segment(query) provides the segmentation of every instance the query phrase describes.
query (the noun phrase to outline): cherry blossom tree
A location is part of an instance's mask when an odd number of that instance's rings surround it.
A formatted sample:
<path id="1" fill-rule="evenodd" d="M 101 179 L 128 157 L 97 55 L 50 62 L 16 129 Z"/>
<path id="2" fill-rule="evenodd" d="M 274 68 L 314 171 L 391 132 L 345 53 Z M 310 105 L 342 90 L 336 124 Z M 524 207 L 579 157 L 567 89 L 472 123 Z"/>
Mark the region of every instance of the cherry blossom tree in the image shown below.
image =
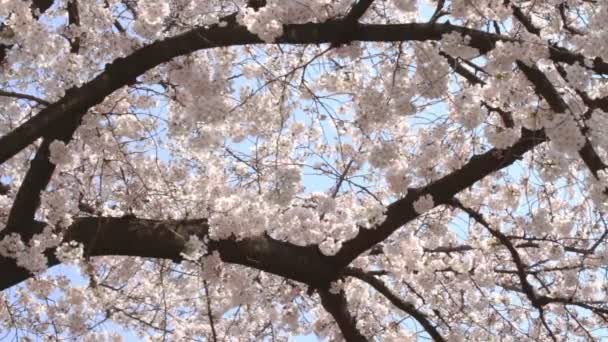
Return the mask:
<path id="1" fill-rule="evenodd" d="M 319 339 L 357 341 L 582 341 L 601 340 L 608 322 L 608 171 L 608 2 L 601 0 L 247 0 L 0 0 L 0 290 L 0 340 L 42 339 L 47 340 L 118 341 L 122 337 L 110 324 L 153 341 L 286 341 L 295 336 L 314 333 Z"/>

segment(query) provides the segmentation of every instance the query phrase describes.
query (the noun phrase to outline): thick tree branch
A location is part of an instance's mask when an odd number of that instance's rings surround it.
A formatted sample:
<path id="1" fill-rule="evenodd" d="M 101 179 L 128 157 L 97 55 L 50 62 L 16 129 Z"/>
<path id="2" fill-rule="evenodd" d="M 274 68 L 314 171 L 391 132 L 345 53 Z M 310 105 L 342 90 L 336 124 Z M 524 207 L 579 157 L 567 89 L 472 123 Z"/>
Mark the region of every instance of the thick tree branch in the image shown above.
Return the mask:
<path id="1" fill-rule="evenodd" d="M 255 10 L 256 11 L 265 6 L 266 6 L 266 0 L 248 0 L 247 3 L 247 7 L 249 7 Z"/>
<path id="2" fill-rule="evenodd" d="M 66 117 L 80 118 L 92 107 L 100 103 L 112 92 L 132 82 L 147 71 L 178 56 L 182 56 L 201 49 L 263 43 L 257 36 L 249 32 L 246 28 L 232 22 L 225 26 L 213 26 L 209 28 L 197 28 L 182 34 L 153 43 L 137 50 L 127 57 L 118 59 L 106 65 L 105 71 L 81 87 L 72 89 L 60 100 L 46 108 L 14 130 L 0 138 L 0 165 L 41 136 L 46 131 L 55 127 L 58 121 Z M 378 25 L 359 24 L 352 40 L 382 42 L 438 40 L 446 33 L 457 32 L 470 37 L 470 45 L 483 53 L 493 49 L 497 41 L 511 41 L 511 38 L 450 24 L 435 24 L 414 23 L 410 24 Z M 283 35 L 275 42 L 286 44 L 310 44 L 341 42 L 344 23 L 340 21 L 329 21 L 322 23 L 314 23 L 285 25 Z M 550 48 L 551 58 L 557 62 L 572 63 L 584 61 L 584 56 L 572 53 L 564 49 Z M 608 73 L 608 63 L 595 59 L 594 70 L 598 73 Z"/>
<path id="3" fill-rule="evenodd" d="M 53 139 L 44 139 L 30 164 L 31 165 L 17 193 L 10 211 L 5 230 L 0 231 L 0 240 L 5 236 L 11 233 L 19 233 L 24 241 L 28 241 L 37 232 L 33 231 L 28 231 L 28 229 L 34 227 L 33 223 L 34 215 L 40 204 L 40 193 L 45 189 L 49 182 L 55 169 L 55 165 L 49 162 L 49 146 Z"/>
<path id="4" fill-rule="evenodd" d="M 467 80 L 470 84 L 475 85 L 483 85 L 487 83 L 484 81 L 469 70 L 461 65 L 461 64 L 457 59 L 450 55 L 442 51 L 438 53 L 445 58 L 452 69 L 461 76 Z"/>
<path id="5" fill-rule="evenodd" d="M 429 21 L 430 23 L 434 23 L 442 16 L 446 14 L 448 14 L 448 12 L 444 10 L 445 2 L 445 0 L 438 0 L 437 3 L 436 8 L 434 12 Z"/>
<path id="6" fill-rule="evenodd" d="M 356 318 L 352 316 L 348 309 L 348 305 L 345 293 L 342 291 L 337 294 L 331 293 L 328 288 L 323 288 L 318 291 L 321 298 L 321 302 L 324 308 L 333 316 L 341 331 L 346 341 L 351 342 L 365 342 L 369 340 L 360 333 L 356 325 Z"/>
<path id="7" fill-rule="evenodd" d="M 181 262 L 185 244 L 191 235 L 196 235 L 202 241 L 208 237 L 208 226 L 205 219 L 181 221 L 166 220 L 162 221 L 131 218 L 90 217 L 92 218 L 77 218 L 64 234 L 63 242 L 75 241 L 83 244 L 86 256 L 105 256 L 110 255 L 168 259 Z M 265 235 L 237 240 L 233 238 L 209 242 L 208 252 L 217 251 L 224 262 L 247 266 L 307 284 L 313 288 L 324 287 L 337 276 L 338 270 L 332 266 L 332 258 L 322 255 L 316 246 L 298 246 L 277 240 Z M 13 259 L 0 257 L 0 290 L 3 290 L 31 277 L 29 272 L 17 266 Z M 54 251 L 50 250 L 47 254 L 49 258 L 49 266 L 56 266 L 59 262 L 54 256 Z M 44 224 L 36 221 L 29 230 L 36 232 L 42 231 Z"/>
<path id="8" fill-rule="evenodd" d="M 5 229 L 0 232 L 0 240 L 9 233 L 19 233 L 23 241 L 29 241 L 36 232 L 27 229 L 35 226 L 34 221 L 36 212 L 40 204 L 42 191 L 44 191 L 49 183 L 56 167 L 50 160 L 50 146 L 53 141 L 57 140 L 65 143 L 69 143 L 80 122 L 68 121 L 69 119 L 61 122 L 60 129 L 49 134 L 45 135 L 40 145 L 34 158 L 30 163 L 30 167 L 27 172 L 16 195 L 11 208 Z"/>

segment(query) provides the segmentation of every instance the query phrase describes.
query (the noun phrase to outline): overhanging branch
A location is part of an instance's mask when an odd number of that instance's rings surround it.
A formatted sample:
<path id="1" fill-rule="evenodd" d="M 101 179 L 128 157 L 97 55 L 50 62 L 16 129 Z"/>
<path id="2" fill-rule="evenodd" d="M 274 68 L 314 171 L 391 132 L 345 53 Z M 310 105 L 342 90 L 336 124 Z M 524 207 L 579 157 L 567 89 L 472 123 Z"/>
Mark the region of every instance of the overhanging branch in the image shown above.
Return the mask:
<path id="1" fill-rule="evenodd" d="M 135 51 L 127 57 L 117 59 L 106 66 L 104 71 L 92 80 L 80 87 L 70 89 L 63 98 L 49 106 L 11 132 L 0 138 L 0 165 L 50 130 L 56 129 L 57 123 L 62 119 L 68 117 L 79 119 L 91 108 L 100 103 L 115 90 L 129 84 L 149 70 L 176 57 L 188 54 L 201 49 L 264 43 L 260 38 L 250 32 L 245 28 L 232 21 L 224 27 L 218 25 L 207 28 L 197 28 L 176 36 L 153 43 Z M 494 49 L 496 41 L 514 41 L 511 38 L 447 23 L 442 24 L 430 23 L 411 23 L 407 24 L 360 24 L 351 39 L 361 41 L 386 42 L 421 41 L 440 40 L 444 34 L 458 32 L 471 38 L 469 45 L 484 53 Z M 346 23 L 336 20 L 322 23 L 293 24 L 284 26 L 284 33 L 275 43 L 288 44 L 315 44 L 339 42 L 342 38 L 342 28 Z M 566 49 L 551 47 L 550 52 L 552 60 L 571 64 L 585 60 L 584 56 L 570 52 Z M 593 70 L 598 73 L 608 73 L 608 64 L 599 59 L 595 59 Z"/>
<path id="2" fill-rule="evenodd" d="M 185 245 L 191 235 L 196 235 L 202 241 L 207 238 L 209 228 L 205 219 L 180 221 L 167 220 L 163 221 L 124 217 L 126 218 L 92 217 L 90 218 L 77 218 L 64 235 L 64 242 L 75 241 L 83 244 L 86 256 L 127 256 L 168 259 L 178 262 L 182 260 Z M 265 235 L 237 240 L 233 238 L 216 241 L 210 241 L 208 247 L 209 252 L 217 251 L 224 262 L 247 266 L 301 282 L 315 288 L 326 286 L 336 276 L 337 271 L 332 265 L 331 258 L 321 254 L 316 246 L 298 246 L 277 240 Z M 4 290 L 29 278 L 31 274 L 23 268 L 18 267 L 13 259 L 0 256 L 0 290 Z M 54 249 L 47 252 L 50 267 L 56 265 L 60 262 L 54 257 Z M 43 230 L 44 224 L 37 222 L 31 230 L 39 232 Z"/>

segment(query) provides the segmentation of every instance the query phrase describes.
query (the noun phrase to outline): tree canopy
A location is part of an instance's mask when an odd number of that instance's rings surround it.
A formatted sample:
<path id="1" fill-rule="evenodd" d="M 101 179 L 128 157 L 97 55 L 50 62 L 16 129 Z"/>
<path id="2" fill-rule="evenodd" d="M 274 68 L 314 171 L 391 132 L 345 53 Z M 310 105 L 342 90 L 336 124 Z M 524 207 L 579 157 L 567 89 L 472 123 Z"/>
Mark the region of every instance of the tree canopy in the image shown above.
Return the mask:
<path id="1" fill-rule="evenodd" d="M 0 339 L 121 341 L 120 329 L 152 341 L 286 341 L 300 335 L 315 334 L 320 340 L 375 341 L 592 341 L 608 336 L 608 172 L 608 2 L 600 0 L 209 0 L 0 0 Z"/>

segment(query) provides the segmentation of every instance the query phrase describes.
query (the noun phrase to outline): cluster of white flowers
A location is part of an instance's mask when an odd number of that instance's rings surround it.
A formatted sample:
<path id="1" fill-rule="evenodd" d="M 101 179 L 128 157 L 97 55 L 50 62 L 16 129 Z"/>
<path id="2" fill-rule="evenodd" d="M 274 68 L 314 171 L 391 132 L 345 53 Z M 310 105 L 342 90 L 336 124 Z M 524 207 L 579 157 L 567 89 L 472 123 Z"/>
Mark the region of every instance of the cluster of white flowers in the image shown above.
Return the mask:
<path id="1" fill-rule="evenodd" d="M 278 168 L 275 172 L 275 191 L 271 192 L 271 197 L 275 200 L 277 204 L 284 206 L 288 205 L 296 194 L 301 190 L 301 169 L 296 166 L 286 166 Z"/>
<path id="2" fill-rule="evenodd" d="M 566 70 L 567 75 L 567 79 L 571 86 L 577 89 L 585 89 L 588 83 L 591 78 L 591 73 L 583 66 L 576 64 L 569 65 L 567 64 L 561 66 Z"/>
<path id="3" fill-rule="evenodd" d="M 470 36 L 464 36 L 458 32 L 450 32 L 452 33 L 442 35 L 442 48 L 444 52 L 453 57 L 459 57 L 463 59 L 471 59 L 479 55 L 479 51 L 475 48 L 469 47 L 470 40 Z"/>
<path id="4" fill-rule="evenodd" d="M 593 202 L 600 210 L 604 210 L 608 209 L 608 195 L 606 194 L 606 190 L 608 187 L 608 172 L 605 170 L 600 170 L 598 173 L 598 179 L 590 179 L 591 185 L 589 190 L 590 194 L 589 195 Z"/>
<path id="5" fill-rule="evenodd" d="M 471 89 L 454 97 L 450 103 L 450 116 L 456 121 L 468 129 L 473 129 L 480 125 L 488 116 L 485 107 L 480 106 L 481 98 L 477 91 L 479 89 Z"/>
<path id="6" fill-rule="evenodd" d="M 55 253 L 56 256 L 59 261 L 64 264 L 75 264 L 79 262 L 82 258 L 84 253 L 84 249 L 82 244 L 74 241 L 66 242 L 61 244 L 56 248 Z"/>
<path id="7" fill-rule="evenodd" d="M 229 101 L 223 96 L 227 91 L 228 84 L 225 80 L 223 72 L 228 72 L 223 63 L 217 63 L 202 57 L 187 60 L 182 63 L 172 64 L 168 74 L 170 81 L 180 85 L 176 95 L 178 101 L 170 107 L 170 118 L 173 123 L 170 127 L 171 131 L 177 135 L 190 134 L 194 129 L 199 132 L 193 139 L 201 141 L 208 146 L 213 146 L 212 140 L 222 140 L 221 127 L 224 123 L 229 107 Z M 210 71 L 213 66 L 213 73 Z"/>
<path id="8" fill-rule="evenodd" d="M 145 38 L 152 39 L 156 37 L 163 28 L 163 21 L 170 15 L 170 7 L 168 2 L 160 0 L 151 0 L 146 1 L 141 1 L 137 3 L 137 19 L 134 26 L 134 31 L 141 36 Z"/>
<path id="9" fill-rule="evenodd" d="M 268 5 L 257 11 L 250 9 L 246 9 L 243 14 L 238 17 L 242 25 L 246 26 L 249 31 L 257 35 L 265 42 L 270 43 L 274 42 L 276 38 L 280 37 L 283 33 L 283 24 L 277 19 L 281 17 L 277 11 L 281 8 L 279 7 Z"/>
<path id="10" fill-rule="evenodd" d="M 434 208 L 435 204 L 432 195 L 428 194 L 427 195 L 421 196 L 413 203 L 413 207 L 415 211 L 419 214 L 422 214 Z"/>
<path id="11" fill-rule="evenodd" d="M 551 232 L 553 228 L 552 224 L 548 221 L 548 212 L 544 209 L 540 209 L 536 211 L 532 220 L 532 224 L 529 227 L 529 232 L 537 236 L 542 236 Z"/>
<path id="12" fill-rule="evenodd" d="M 340 249 L 342 245 L 342 243 L 332 238 L 328 238 L 319 244 L 319 249 L 324 255 L 329 256 L 335 255 Z"/>
<path id="13" fill-rule="evenodd" d="M 227 194 L 214 199 L 211 204 L 211 214 L 209 218 L 209 223 L 210 227 L 209 238 L 215 240 L 227 238 L 234 234 L 238 239 L 257 235 L 269 229 L 269 223 L 272 219 L 271 213 L 276 210 L 275 206 L 259 196 L 251 194 Z"/>
<path id="14" fill-rule="evenodd" d="M 357 225 L 367 229 L 372 229 L 380 224 L 385 221 L 386 217 L 386 209 L 381 203 L 375 202 L 370 202 L 365 205 L 363 211 L 359 214 L 360 218 Z"/>
<path id="15" fill-rule="evenodd" d="M 64 142 L 57 140 L 52 141 L 49 146 L 50 156 L 50 161 L 54 164 L 58 166 L 65 166 L 70 164 L 73 160 L 71 151 L 68 148 Z"/>
<path id="16" fill-rule="evenodd" d="M 511 146 L 519 139 L 521 135 L 521 131 L 516 128 L 501 128 L 494 126 L 487 125 L 485 132 L 486 137 L 490 143 L 494 146 L 499 149 L 503 149 L 507 148 Z"/>
<path id="17" fill-rule="evenodd" d="M 22 267 L 33 273 L 37 273 L 44 270 L 48 267 L 48 260 L 44 253 L 47 249 L 58 246 L 61 241 L 61 237 L 52 232 L 51 228 L 47 225 L 42 233 L 35 235 L 27 244 L 23 242 L 20 235 L 14 233 L 6 235 L 0 242 L 0 255 L 6 257 L 15 259 L 18 266 Z"/>
<path id="18" fill-rule="evenodd" d="M 369 162 L 373 167 L 381 169 L 387 168 L 389 166 L 399 157 L 399 152 L 398 147 L 395 143 L 383 141 L 374 146 L 370 152 L 369 157 Z"/>
<path id="19" fill-rule="evenodd" d="M 579 126 L 570 113 L 563 114 L 556 114 L 551 118 L 549 118 L 542 123 L 545 129 L 547 135 L 551 141 L 552 146 L 558 151 L 571 153 L 575 153 L 583 147 L 585 143 L 585 138 L 582 134 Z"/>
<path id="20" fill-rule="evenodd" d="M 410 234 L 402 238 L 402 239 L 397 245 L 399 255 L 404 256 L 403 264 L 408 265 L 415 265 L 420 262 L 423 254 L 423 248 L 421 242 L 419 238 L 413 234 Z"/>
<path id="21" fill-rule="evenodd" d="M 337 204 L 335 199 L 326 195 L 326 194 L 318 192 L 316 192 L 312 194 L 312 196 L 317 204 L 317 210 L 321 213 L 332 213 L 336 210 Z"/>
<path id="22" fill-rule="evenodd" d="M 45 213 L 47 222 L 55 226 L 62 227 L 67 227 L 73 222 L 73 216 L 77 211 L 77 203 L 73 193 L 67 189 L 58 189 L 42 193 L 41 198 L 41 203 Z"/>
<path id="23" fill-rule="evenodd" d="M 207 254 L 207 242 L 203 240 L 202 242 L 196 235 L 191 235 L 186 242 L 185 247 L 184 245 L 184 250 L 181 254 L 183 258 L 187 260 L 196 261 Z"/>
<path id="24" fill-rule="evenodd" d="M 393 99 L 390 104 L 391 104 L 392 112 L 398 115 L 406 116 L 416 113 L 416 107 L 413 102 L 412 96 L 404 89 L 399 89 L 395 91 L 397 94 Z"/>
<path id="25" fill-rule="evenodd" d="M 399 10 L 405 12 L 412 12 L 416 11 L 417 7 L 417 0 L 393 0 L 392 2 L 395 7 Z"/>
<path id="26" fill-rule="evenodd" d="M 440 50 L 437 46 L 426 42 L 415 45 L 416 71 L 414 77 L 414 83 L 418 85 L 420 95 L 430 99 L 440 98 L 448 92 L 448 78 L 444 77 L 450 73 L 450 68 L 445 58 L 439 54 Z"/>
<path id="27" fill-rule="evenodd" d="M 345 285 L 342 279 L 340 279 L 333 282 L 331 282 L 329 292 L 333 294 L 338 294 L 344 289 L 344 285 Z"/>
<path id="28" fill-rule="evenodd" d="M 502 42 L 500 41 L 496 43 L 496 47 L 489 53 L 490 57 L 488 63 L 487 70 L 492 73 L 499 75 L 502 73 L 506 73 L 511 72 L 513 63 L 515 63 L 518 53 L 522 53 L 525 51 L 525 47 L 520 44 L 509 42 Z"/>
<path id="29" fill-rule="evenodd" d="M 376 89 L 370 87 L 360 92 L 355 100 L 356 101 L 357 119 L 357 124 L 365 131 L 370 131 L 374 128 L 386 124 L 391 117 L 390 106 L 382 93 Z"/>
<path id="30" fill-rule="evenodd" d="M 407 192 L 407 188 L 410 184 L 410 180 L 408 176 L 408 170 L 407 166 L 397 163 L 393 163 L 393 165 L 388 168 L 386 172 L 386 181 L 388 184 L 389 188 L 393 193 L 401 195 L 405 195 Z"/>
<path id="31" fill-rule="evenodd" d="M 599 109 L 595 109 L 592 113 L 590 118 L 586 122 L 587 127 L 589 127 L 589 135 L 594 143 L 600 146 L 606 150 L 608 147 L 608 113 L 605 112 Z"/>

